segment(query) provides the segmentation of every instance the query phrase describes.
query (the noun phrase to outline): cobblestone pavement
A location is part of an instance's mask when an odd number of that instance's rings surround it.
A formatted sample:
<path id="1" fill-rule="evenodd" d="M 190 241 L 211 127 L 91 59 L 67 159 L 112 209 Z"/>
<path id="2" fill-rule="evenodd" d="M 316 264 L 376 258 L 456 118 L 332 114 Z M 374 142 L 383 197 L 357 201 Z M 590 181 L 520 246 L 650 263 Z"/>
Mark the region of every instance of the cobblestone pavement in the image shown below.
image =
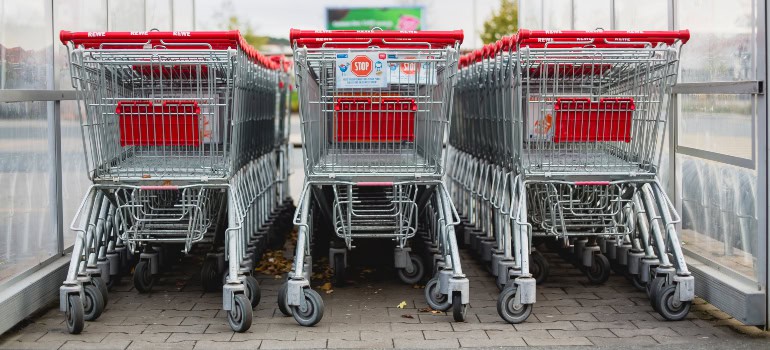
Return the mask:
<path id="1" fill-rule="evenodd" d="M 326 307 L 324 319 L 315 327 L 303 328 L 290 317 L 284 317 L 276 308 L 276 293 L 283 279 L 261 274 L 262 301 L 257 308 L 251 329 L 244 333 L 233 333 L 228 326 L 218 293 L 203 293 L 198 285 L 199 260 L 188 258 L 161 277 L 152 294 L 139 294 L 133 289 L 130 279 L 126 278 L 111 291 L 107 310 L 96 322 L 87 322 L 82 335 L 66 334 L 63 315 L 54 307 L 0 338 L 0 348 L 87 349 L 214 349 L 345 348 L 433 348 L 588 345 L 631 348 L 650 345 L 659 346 L 669 344 L 672 348 L 735 347 L 749 348 L 770 347 L 767 334 L 754 327 L 744 326 L 710 305 L 698 300 L 688 319 L 680 322 L 666 322 L 651 308 L 645 294 L 636 290 L 622 277 L 613 275 L 608 283 L 600 286 L 589 285 L 581 273 L 556 255 L 547 254 L 553 270 L 549 280 L 538 288 L 537 302 L 532 316 L 524 324 L 512 325 L 502 322 L 496 310 L 497 289 L 483 267 L 464 254 L 465 271 L 471 280 L 471 299 L 467 323 L 454 323 L 451 315 L 426 312 L 422 288 L 400 284 L 391 268 L 381 267 L 363 275 L 354 272 L 350 285 L 322 294 Z M 396 306 L 406 300 L 406 307 L 401 309 Z"/>

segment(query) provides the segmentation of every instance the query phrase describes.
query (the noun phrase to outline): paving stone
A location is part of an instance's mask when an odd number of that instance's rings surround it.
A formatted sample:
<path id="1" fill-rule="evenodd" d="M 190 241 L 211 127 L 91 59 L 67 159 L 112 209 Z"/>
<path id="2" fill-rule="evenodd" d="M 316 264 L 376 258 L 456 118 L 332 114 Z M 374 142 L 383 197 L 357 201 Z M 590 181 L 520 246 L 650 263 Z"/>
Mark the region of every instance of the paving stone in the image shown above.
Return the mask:
<path id="1" fill-rule="evenodd" d="M 178 326 L 156 325 L 149 325 L 143 333 L 203 333 L 209 325 L 192 325 Z"/>
<path id="2" fill-rule="evenodd" d="M 328 348 L 333 349 L 368 349 L 393 348 L 393 342 L 391 339 L 373 340 L 351 340 L 329 339 L 327 345 Z"/>
<path id="3" fill-rule="evenodd" d="M 522 338 L 510 338 L 506 339 L 458 339 L 461 347 L 478 348 L 505 347 L 526 346 L 526 344 Z"/>
<path id="4" fill-rule="evenodd" d="M 61 340 L 62 341 L 38 342 L 18 342 L 14 341 L 10 342 L 5 342 L 0 344 L 0 348 L 5 349 L 15 349 L 19 350 L 26 349 L 37 349 L 44 350 L 57 349 L 61 347 L 67 341 Z"/>
<path id="5" fill-rule="evenodd" d="M 5 342 L 32 342 L 36 341 L 48 332 L 21 332 L 13 333 L 6 334 Z"/>
<path id="6" fill-rule="evenodd" d="M 138 340 L 132 342 L 128 348 L 128 350 L 142 350 L 151 349 L 155 350 L 160 349 L 193 349 L 195 345 L 195 341 L 191 341 L 168 343 L 154 343 Z"/>
<path id="7" fill-rule="evenodd" d="M 360 331 L 353 330 L 349 331 L 337 332 L 312 332 L 312 328 L 308 328 L 301 330 L 297 331 L 297 339 L 310 339 L 323 338 L 331 340 L 361 340 Z"/>
<path id="8" fill-rule="evenodd" d="M 562 314 L 592 313 L 598 313 L 607 314 L 616 313 L 616 311 L 611 307 L 607 305 L 603 305 L 599 306 L 590 306 L 592 307 L 576 306 L 573 307 L 569 306 L 557 306 L 556 309 Z"/>
<path id="9" fill-rule="evenodd" d="M 451 323 L 447 322 L 445 323 L 423 323 L 415 324 L 395 323 L 391 323 L 391 329 L 395 332 L 411 330 L 422 330 L 445 331 L 451 331 L 452 327 Z"/>
<path id="10" fill-rule="evenodd" d="M 567 321 L 559 321 L 555 322 L 531 323 L 527 322 L 523 323 L 514 325 L 517 331 L 540 330 L 544 329 L 547 330 L 555 329 L 564 330 L 576 330 L 575 326 L 571 322 Z"/>
<path id="11" fill-rule="evenodd" d="M 611 331 L 619 337 L 630 337 L 646 335 L 651 336 L 657 335 L 662 336 L 678 336 L 678 334 L 671 329 L 666 327 L 661 327 L 657 328 L 651 328 L 631 330 L 627 329 L 611 329 Z"/>
<path id="12" fill-rule="evenodd" d="M 461 332 L 473 330 L 490 330 L 511 331 L 515 330 L 514 326 L 501 320 L 496 323 L 477 323 L 455 322 L 451 323 L 453 330 L 457 332 Z"/>
<path id="13" fill-rule="evenodd" d="M 185 317 L 165 317 L 155 316 L 144 315 L 140 316 L 127 316 L 122 324 L 127 326 L 136 325 L 156 325 L 175 326 L 180 325 L 184 318 Z"/>
<path id="14" fill-rule="evenodd" d="M 179 342 L 191 340 L 196 341 L 210 341 L 225 342 L 230 340 L 233 336 L 233 332 L 228 333 L 224 333 L 202 334 L 180 333 L 173 333 L 167 338 L 166 342 Z"/>
<path id="15" fill-rule="evenodd" d="M 593 330 L 549 330 L 550 335 L 554 338 L 565 338 L 588 337 L 607 337 L 614 338 L 619 337 L 608 329 L 595 329 Z"/>
<path id="16" fill-rule="evenodd" d="M 569 321 L 581 321 L 594 322 L 598 320 L 590 313 L 579 313 L 577 314 L 567 314 L 551 315 L 547 314 L 545 315 L 535 314 L 534 316 L 541 322 L 546 322 Z"/>
<path id="17" fill-rule="evenodd" d="M 425 349 L 438 348 L 460 348 L 459 340 L 455 339 L 425 340 L 395 339 L 393 339 L 395 349 L 396 348 Z"/>
<path id="18" fill-rule="evenodd" d="M 590 340 L 584 337 L 564 338 L 557 339 L 555 338 L 543 338 L 525 337 L 523 338 L 527 345 L 532 346 L 570 346 L 589 345 L 593 345 Z"/>
<path id="19" fill-rule="evenodd" d="M 495 340 L 502 340 L 511 339 L 513 340 L 520 339 L 526 336 L 536 338 L 552 338 L 548 330 L 541 330 L 515 331 L 494 331 L 490 330 L 486 332 L 489 338 Z"/>
<path id="20" fill-rule="evenodd" d="M 448 339 L 452 338 L 459 339 L 489 339 L 489 338 L 484 330 L 472 330 L 468 331 L 464 331 L 460 332 L 456 331 L 444 332 L 446 331 L 423 331 L 426 340 L 443 339 Z"/>
<path id="21" fill-rule="evenodd" d="M 572 324 L 579 330 L 583 330 L 602 329 L 600 328 L 609 329 L 616 329 L 620 328 L 625 329 L 639 329 L 636 325 L 630 321 L 623 321 L 601 322 L 572 321 Z"/>
<path id="22" fill-rule="evenodd" d="M 423 331 L 417 330 L 413 330 L 409 331 L 389 331 L 385 332 L 369 331 L 360 331 L 360 339 L 365 341 L 372 340 L 382 340 L 400 338 L 398 339 L 421 340 L 425 339 Z"/>
<path id="23" fill-rule="evenodd" d="M 79 350 L 95 349 L 104 350 L 120 350 L 128 348 L 131 342 L 130 340 L 123 340 L 121 341 L 105 342 L 95 343 L 91 343 L 79 341 L 68 341 L 64 343 L 62 347 L 58 348 L 61 350 L 68 350 L 66 349 Z"/>
<path id="24" fill-rule="evenodd" d="M 714 337 L 706 336 L 668 336 L 652 335 L 652 338 L 656 340 L 659 344 L 664 345 L 680 344 L 703 343 L 708 343 L 713 346 L 715 342 L 720 342 L 720 339 Z"/>
<path id="25" fill-rule="evenodd" d="M 149 334 L 147 333 L 139 334 L 111 333 L 101 342 L 103 343 L 107 343 L 124 341 L 126 340 L 130 341 L 139 340 L 150 343 L 162 343 L 166 341 L 172 333 L 157 333 Z"/>
<path id="26" fill-rule="evenodd" d="M 263 340 L 260 349 L 311 349 L 326 348 L 327 344 L 327 339 L 305 340 L 286 341 L 269 339 L 267 340 Z"/>
<path id="27" fill-rule="evenodd" d="M 626 338 L 616 338 L 594 337 L 588 337 L 595 345 L 600 346 L 613 346 L 620 345 L 624 346 L 639 345 L 658 345 L 658 342 L 650 336 L 638 336 Z"/>
<path id="28" fill-rule="evenodd" d="M 234 341 L 259 340 L 270 340 L 291 341 L 296 339 L 297 331 L 271 332 L 263 332 L 253 331 L 250 329 L 249 331 L 242 333 L 233 333 L 231 340 Z"/>
<path id="29" fill-rule="evenodd" d="M 96 343 L 100 342 L 109 334 L 105 332 L 84 332 L 80 334 L 71 334 L 67 333 L 63 331 L 53 331 L 46 334 L 37 340 L 37 342 L 52 342 L 67 341 L 71 340 L 76 341 Z"/>
<path id="30" fill-rule="evenodd" d="M 258 349 L 263 341 L 261 340 L 237 341 L 239 342 L 231 341 L 224 342 L 220 341 L 200 340 L 196 342 L 194 349 L 197 350 L 251 350 Z"/>

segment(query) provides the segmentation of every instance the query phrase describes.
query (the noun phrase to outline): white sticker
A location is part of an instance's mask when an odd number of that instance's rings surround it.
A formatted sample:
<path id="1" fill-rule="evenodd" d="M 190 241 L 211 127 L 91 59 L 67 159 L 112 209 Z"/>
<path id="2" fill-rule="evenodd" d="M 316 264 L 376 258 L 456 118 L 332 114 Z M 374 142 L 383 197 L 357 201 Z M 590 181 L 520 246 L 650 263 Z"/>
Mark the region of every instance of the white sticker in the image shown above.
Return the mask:
<path id="1" fill-rule="evenodd" d="M 529 100 L 527 114 L 527 121 L 528 141 L 549 141 L 553 140 L 554 130 L 553 106 L 551 102 L 547 103 L 540 102 L 538 97 L 536 97 Z"/>
<path id="2" fill-rule="evenodd" d="M 385 53 L 371 52 L 359 52 L 357 53 L 341 53 L 336 55 L 336 84 L 337 88 L 385 88 L 388 84 L 388 76 L 385 71 L 388 66 L 387 57 Z"/>
<path id="3" fill-rule="evenodd" d="M 437 85 L 436 76 L 436 68 L 434 63 L 429 61 L 434 57 L 428 57 L 428 60 L 421 60 L 414 56 L 400 57 L 398 62 L 391 61 L 389 65 L 390 76 L 389 80 L 391 84 L 410 84 L 433 85 Z"/>

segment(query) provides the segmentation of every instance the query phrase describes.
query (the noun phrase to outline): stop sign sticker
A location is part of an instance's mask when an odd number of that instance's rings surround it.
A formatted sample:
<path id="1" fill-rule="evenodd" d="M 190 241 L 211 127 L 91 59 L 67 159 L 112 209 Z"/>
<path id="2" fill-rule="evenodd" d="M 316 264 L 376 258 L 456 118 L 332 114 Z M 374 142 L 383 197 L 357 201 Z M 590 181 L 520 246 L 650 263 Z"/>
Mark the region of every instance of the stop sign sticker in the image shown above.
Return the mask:
<path id="1" fill-rule="evenodd" d="M 379 52 L 365 52 L 361 53 L 341 53 L 336 55 L 336 84 L 338 88 L 382 88 L 387 87 L 389 75 L 384 68 L 388 66 L 386 54 Z"/>
<path id="2" fill-rule="evenodd" d="M 369 76 L 372 72 L 373 68 L 373 64 L 372 60 L 368 57 L 363 55 L 357 55 L 352 59 L 351 64 L 351 72 L 358 77 L 364 77 Z"/>

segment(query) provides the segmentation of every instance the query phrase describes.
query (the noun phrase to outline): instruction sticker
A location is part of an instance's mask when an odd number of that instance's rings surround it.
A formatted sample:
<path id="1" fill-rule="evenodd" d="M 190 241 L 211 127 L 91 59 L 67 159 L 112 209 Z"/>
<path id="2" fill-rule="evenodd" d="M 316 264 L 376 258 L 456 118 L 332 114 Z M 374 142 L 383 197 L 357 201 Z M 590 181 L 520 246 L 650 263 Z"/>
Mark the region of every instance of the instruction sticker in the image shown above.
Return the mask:
<path id="1" fill-rule="evenodd" d="M 391 61 L 389 64 L 389 82 L 392 84 L 409 84 L 432 85 L 437 85 L 435 63 L 431 62 L 433 57 L 429 56 L 425 59 L 419 59 L 413 56 L 399 58 L 398 62 Z"/>
<path id="2" fill-rule="evenodd" d="M 360 52 L 354 53 L 336 54 L 336 84 L 338 88 L 385 88 L 388 84 L 388 74 L 384 71 L 388 65 L 387 55 L 385 53 L 371 52 Z"/>

